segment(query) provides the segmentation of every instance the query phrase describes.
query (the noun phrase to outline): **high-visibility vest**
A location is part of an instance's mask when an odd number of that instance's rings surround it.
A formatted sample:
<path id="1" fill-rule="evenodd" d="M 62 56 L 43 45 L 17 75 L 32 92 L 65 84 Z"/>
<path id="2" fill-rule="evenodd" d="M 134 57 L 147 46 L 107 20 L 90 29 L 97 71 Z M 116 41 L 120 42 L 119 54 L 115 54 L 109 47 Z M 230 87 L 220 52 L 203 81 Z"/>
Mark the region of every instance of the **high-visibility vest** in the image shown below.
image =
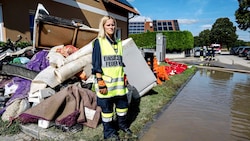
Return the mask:
<path id="1" fill-rule="evenodd" d="M 107 94 L 103 94 L 99 93 L 99 89 L 97 83 L 95 85 L 96 92 L 98 97 L 103 98 L 107 98 L 116 96 L 120 96 L 125 95 L 128 91 L 128 90 L 124 85 L 124 74 L 122 56 L 123 52 L 122 45 L 121 41 L 119 40 L 116 45 L 111 45 L 109 41 L 105 38 L 98 38 L 99 40 L 100 47 L 101 51 L 102 69 L 103 72 L 102 77 L 106 84 L 108 91 L 108 93 Z M 115 50 L 116 48 L 117 52 Z"/>

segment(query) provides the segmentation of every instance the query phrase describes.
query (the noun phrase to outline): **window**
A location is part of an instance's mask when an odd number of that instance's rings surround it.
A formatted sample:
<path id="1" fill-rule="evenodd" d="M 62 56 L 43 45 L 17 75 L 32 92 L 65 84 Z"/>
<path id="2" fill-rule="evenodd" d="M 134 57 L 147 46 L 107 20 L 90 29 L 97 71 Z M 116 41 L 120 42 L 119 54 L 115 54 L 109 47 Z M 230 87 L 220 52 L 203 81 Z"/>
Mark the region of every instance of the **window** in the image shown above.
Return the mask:
<path id="1" fill-rule="evenodd" d="M 116 31 L 116 37 L 119 39 L 121 39 L 121 31 L 122 33 L 121 28 L 118 27 Z"/>
<path id="2" fill-rule="evenodd" d="M 33 35 L 34 25 L 35 11 L 34 10 L 30 10 L 29 13 L 29 24 L 30 34 L 31 42 L 33 39 Z"/>

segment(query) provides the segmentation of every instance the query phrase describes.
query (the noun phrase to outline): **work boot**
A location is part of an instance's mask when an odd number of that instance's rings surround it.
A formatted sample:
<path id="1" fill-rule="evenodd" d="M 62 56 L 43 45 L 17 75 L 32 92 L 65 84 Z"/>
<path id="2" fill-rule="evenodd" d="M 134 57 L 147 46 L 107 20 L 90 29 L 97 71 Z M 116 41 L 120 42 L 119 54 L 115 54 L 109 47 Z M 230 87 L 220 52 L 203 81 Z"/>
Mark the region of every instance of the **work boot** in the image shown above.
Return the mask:
<path id="1" fill-rule="evenodd" d="M 128 139 L 138 139 L 137 135 L 133 134 L 133 132 L 128 128 L 126 129 L 121 130 L 125 133 L 125 138 Z"/>
<path id="2" fill-rule="evenodd" d="M 107 139 L 111 137 L 111 136 L 115 136 L 116 135 L 117 136 L 118 135 L 117 130 L 114 129 L 113 124 L 112 122 L 103 122 L 103 127 L 104 139 Z"/>
<path id="3" fill-rule="evenodd" d="M 104 140 L 107 141 L 120 141 L 120 139 L 118 135 L 114 134 L 113 134 L 106 139 Z"/>

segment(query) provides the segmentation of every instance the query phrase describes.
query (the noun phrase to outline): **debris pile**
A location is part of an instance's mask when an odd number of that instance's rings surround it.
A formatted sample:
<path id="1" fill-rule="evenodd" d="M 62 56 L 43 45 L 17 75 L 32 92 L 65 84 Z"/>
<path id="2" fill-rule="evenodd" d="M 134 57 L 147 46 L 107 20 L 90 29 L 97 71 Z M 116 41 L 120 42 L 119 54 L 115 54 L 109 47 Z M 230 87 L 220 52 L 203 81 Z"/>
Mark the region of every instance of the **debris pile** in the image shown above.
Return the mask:
<path id="1" fill-rule="evenodd" d="M 12 56 L 7 59 L 1 60 L 2 64 L 1 77 L 1 84 L 0 88 L 2 92 L 1 99 L 1 108 L 0 112 L 3 121 L 11 121 L 17 118 L 23 123 L 29 123 L 27 122 L 38 123 L 38 127 L 47 128 L 54 124 L 55 124 L 59 127 L 69 128 L 73 126 L 85 125 L 95 129 L 100 119 L 100 109 L 96 103 L 96 97 L 94 92 L 90 90 L 92 87 L 93 79 L 91 76 L 91 67 L 92 41 L 89 44 L 79 49 L 71 45 L 62 45 L 56 46 L 47 51 L 46 49 L 40 50 L 36 50 L 34 54 L 30 59 L 25 57 L 25 51 L 15 56 Z M 26 60 L 22 61 L 24 57 Z M 9 54 L 7 51 L 5 54 Z M 28 74 L 34 74 L 32 75 L 26 75 Z M 12 70 L 12 72 L 7 70 Z"/>

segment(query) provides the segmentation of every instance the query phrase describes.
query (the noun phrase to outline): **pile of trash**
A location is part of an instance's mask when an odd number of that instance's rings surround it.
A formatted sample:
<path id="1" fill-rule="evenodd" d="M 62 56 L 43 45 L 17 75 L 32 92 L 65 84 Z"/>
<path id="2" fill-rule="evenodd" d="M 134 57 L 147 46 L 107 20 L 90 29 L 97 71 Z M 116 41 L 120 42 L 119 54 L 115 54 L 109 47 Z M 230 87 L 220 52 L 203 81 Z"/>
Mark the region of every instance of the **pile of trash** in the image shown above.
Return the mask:
<path id="1" fill-rule="evenodd" d="M 1 94 L 0 99 L 1 105 L 0 114 L 3 121 L 10 121 L 17 119 L 24 123 L 37 123 L 39 127 L 46 128 L 55 125 L 60 128 L 67 129 L 70 127 L 75 126 L 84 125 L 92 128 L 96 128 L 100 118 L 101 109 L 97 106 L 95 93 L 91 90 L 94 79 L 91 74 L 91 70 L 92 66 L 91 62 L 92 58 L 92 42 L 81 48 L 77 48 L 71 45 L 62 45 L 56 46 L 47 51 L 46 49 L 34 50 L 30 46 L 16 52 L 11 52 L 7 51 L 1 54 L 1 79 L 0 86 Z M 35 52 L 32 57 L 26 57 L 27 51 Z"/>

